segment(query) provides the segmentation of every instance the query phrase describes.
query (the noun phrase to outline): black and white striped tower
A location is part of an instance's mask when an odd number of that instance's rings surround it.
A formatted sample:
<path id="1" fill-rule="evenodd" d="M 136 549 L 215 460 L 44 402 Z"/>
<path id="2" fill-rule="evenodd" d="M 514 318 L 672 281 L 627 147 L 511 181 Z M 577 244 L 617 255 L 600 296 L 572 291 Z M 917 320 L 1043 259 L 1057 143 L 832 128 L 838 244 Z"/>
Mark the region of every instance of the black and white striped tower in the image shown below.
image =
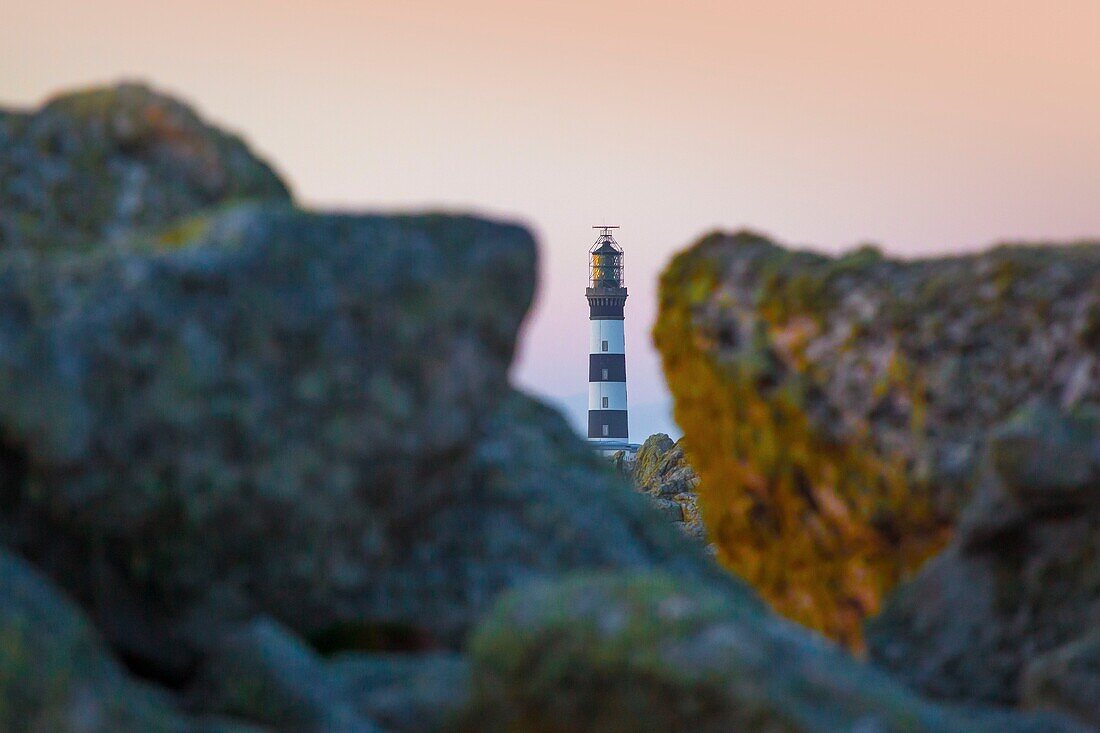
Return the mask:
<path id="1" fill-rule="evenodd" d="M 624 283 L 623 252 L 611 233 L 618 226 L 598 226 L 599 235 L 589 252 L 590 281 L 585 293 L 590 307 L 590 354 L 588 436 L 591 442 L 628 444 L 628 431 L 624 323 L 624 308 L 628 293 Z"/>

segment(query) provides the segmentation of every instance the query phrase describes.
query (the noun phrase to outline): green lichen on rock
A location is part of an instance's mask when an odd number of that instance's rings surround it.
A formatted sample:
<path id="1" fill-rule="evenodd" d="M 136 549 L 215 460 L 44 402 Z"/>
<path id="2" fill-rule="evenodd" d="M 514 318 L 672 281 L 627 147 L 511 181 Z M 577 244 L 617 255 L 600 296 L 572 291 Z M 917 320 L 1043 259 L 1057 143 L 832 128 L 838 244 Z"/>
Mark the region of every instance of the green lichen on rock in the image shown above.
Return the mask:
<path id="1" fill-rule="evenodd" d="M 0 251 L 22 249 L 37 252 L 74 251 L 118 242 L 134 230 L 154 230 L 178 218 L 212 206 L 247 200 L 289 201 L 288 189 L 278 176 L 237 137 L 210 126 L 185 104 L 138 84 L 123 84 L 61 95 L 33 112 L 8 112 L 0 116 Z"/>
<path id="2" fill-rule="evenodd" d="M 885 593 L 943 544 L 962 504 L 984 432 L 1037 394 L 1071 404 L 1098 403 L 1100 363 L 1088 345 L 1100 278 L 1100 246 L 1084 244 L 1061 248 L 1005 246 L 977 256 L 910 261 L 891 260 L 869 247 L 838 258 L 787 250 L 756 234 L 710 235 L 672 261 L 662 277 L 660 314 L 654 330 L 691 463 L 701 476 L 700 506 L 722 562 L 749 580 L 781 613 L 858 647 L 862 619 L 876 611 Z"/>
<path id="3" fill-rule="evenodd" d="M 752 596 L 698 585 L 660 573 L 576 574 L 560 581 L 523 587 L 504 596 L 470 641 L 473 660 L 473 699 L 453 731 L 548 733 L 635 733 L 653 731 L 808 733 L 867 730 L 938 733 L 1079 730 L 1072 722 L 1055 717 L 942 707 L 924 701 L 885 674 L 858 663 L 837 648 L 777 620 Z"/>

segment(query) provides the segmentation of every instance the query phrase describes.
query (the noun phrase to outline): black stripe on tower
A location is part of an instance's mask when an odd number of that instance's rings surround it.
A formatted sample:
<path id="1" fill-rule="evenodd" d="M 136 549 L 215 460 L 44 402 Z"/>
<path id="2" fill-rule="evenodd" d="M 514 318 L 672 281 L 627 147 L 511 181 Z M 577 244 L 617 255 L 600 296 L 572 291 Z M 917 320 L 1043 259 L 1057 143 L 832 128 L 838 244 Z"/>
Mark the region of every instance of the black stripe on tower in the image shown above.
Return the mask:
<path id="1" fill-rule="evenodd" d="M 626 382 L 625 354 L 599 353 L 590 355 L 590 369 L 589 382 Z"/>
<path id="2" fill-rule="evenodd" d="M 589 420 L 588 437 L 593 438 L 614 438 L 626 440 L 628 436 L 627 410 L 589 410 Z M 607 432 L 604 431 L 604 426 L 607 426 Z"/>

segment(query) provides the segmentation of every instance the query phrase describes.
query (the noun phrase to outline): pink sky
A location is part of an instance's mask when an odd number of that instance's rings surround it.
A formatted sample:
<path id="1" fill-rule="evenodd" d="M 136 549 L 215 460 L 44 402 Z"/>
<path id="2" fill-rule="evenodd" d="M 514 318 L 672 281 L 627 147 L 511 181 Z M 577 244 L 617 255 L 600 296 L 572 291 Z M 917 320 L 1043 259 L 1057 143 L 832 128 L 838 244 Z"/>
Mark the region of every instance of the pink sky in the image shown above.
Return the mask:
<path id="1" fill-rule="evenodd" d="M 346 0 L 153 3 L 130 0 L 0 2 L 0 102 L 28 106 L 62 88 L 138 77 L 195 102 L 206 115 L 244 133 L 290 179 L 301 201 L 314 206 L 362 209 L 469 209 L 521 219 L 537 230 L 543 249 L 543 285 L 516 373 L 518 381 L 548 395 L 566 399 L 586 391 L 587 354 L 584 256 L 593 223 L 618 223 L 627 253 L 630 398 L 633 406 L 666 398 L 648 333 L 655 309 L 655 277 L 669 256 L 708 229 L 748 225 L 787 240 L 835 251 L 868 240 L 905 255 L 969 250 L 1006 238 L 1068 239 L 1100 233 L 1100 2 L 692 2 L 354 2 Z M 657 425 L 631 425 L 636 439 Z"/>

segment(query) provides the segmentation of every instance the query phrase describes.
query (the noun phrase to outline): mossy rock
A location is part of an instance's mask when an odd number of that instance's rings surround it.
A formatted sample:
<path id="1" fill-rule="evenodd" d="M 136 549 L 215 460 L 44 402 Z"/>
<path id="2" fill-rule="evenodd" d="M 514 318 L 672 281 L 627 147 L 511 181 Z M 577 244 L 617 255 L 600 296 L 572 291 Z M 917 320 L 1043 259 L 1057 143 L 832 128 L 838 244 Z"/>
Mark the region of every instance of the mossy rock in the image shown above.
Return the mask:
<path id="1" fill-rule="evenodd" d="M 889 676 L 858 663 L 836 647 L 773 617 L 758 600 L 744 593 L 732 594 L 658 573 L 576 574 L 558 582 L 530 585 L 507 594 L 472 636 L 473 696 L 471 704 L 451 730 L 463 733 L 568 733 L 655 733 L 660 730 L 699 733 L 828 733 L 864 730 L 916 733 L 1078 731 L 1078 726 L 1055 717 L 941 707 L 923 700 Z"/>
<path id="2" fill-rule="evenodd" d="M 700 476 L 700 509 L 721 562 L 746 579 L 781 613 L 857 649 L 861 646 L 861 621 L 878 610 L 885 595 L 945 543 L 967 498 L 977 455 L 989 430 L 1035 394 L 1083 404 L 1100 404 L 1100 367 L 1086 346 L 1090 309 L 1100 278 L 1100 245 L 1084 243 L 1066 247 L 1005 246 L 977 256 L 910 261 L 893 260 L 868 247 L 837 258 L 783 248 L 757 233 L 710 234 L 671 262 L 661 277 L 659 315 L 653 334 L 673 397 L 689 461 Z M 1047 324 L 1062 320 L 1078 327 L 1051 330 Z M 1035 303 L 1044 303 L 1044 316 L 1036 316 Z"/>
<path id="3" fill-rule="evenodd" d="M 21 250 L 42 253 L 82 251 L 116 244 L 137 231 L 154 231 L 178 219 L 213 207 L 248 200 L 290 202 L 290 191 L 273 169 L 236 136 L 208 124 L 186 104 L 139 84 L 128 83 L 65 94 L 30 112 L 8 112 L 0 115 L 0 251 Z"/>

